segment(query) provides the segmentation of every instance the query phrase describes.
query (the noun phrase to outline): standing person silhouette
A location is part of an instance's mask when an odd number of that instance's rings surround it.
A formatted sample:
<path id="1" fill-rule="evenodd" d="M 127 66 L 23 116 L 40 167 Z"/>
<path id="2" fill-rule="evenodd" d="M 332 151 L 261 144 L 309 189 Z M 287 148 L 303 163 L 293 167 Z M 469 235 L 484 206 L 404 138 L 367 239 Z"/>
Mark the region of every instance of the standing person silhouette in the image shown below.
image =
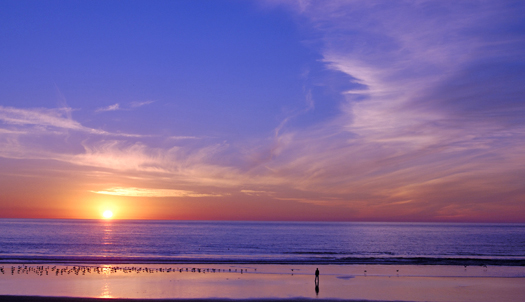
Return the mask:
<path id="1" fill-rule="evenodd" d="M 318 296 L 319 292 L 319 270 L 320 269 L 316 268 L 315 275 L 315 288 L 316 296 Z"/>

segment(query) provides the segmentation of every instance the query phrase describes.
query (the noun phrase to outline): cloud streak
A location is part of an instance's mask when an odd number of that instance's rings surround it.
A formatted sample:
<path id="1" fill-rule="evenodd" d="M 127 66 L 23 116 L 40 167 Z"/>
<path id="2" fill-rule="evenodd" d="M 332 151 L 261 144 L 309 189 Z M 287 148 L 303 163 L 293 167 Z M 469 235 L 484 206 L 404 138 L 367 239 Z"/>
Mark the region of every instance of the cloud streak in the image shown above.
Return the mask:
<path id="1" fill-rule="evenodd" d="M 103 112 L 112 111 L 116 111 L 121 109 L 119 104 L 117 102 L 116 104 L 110 105 L 106 107 L 96 109 L 95 112 Z"/>
<path id="2" fill-rule="evenodd" d="M 190 191 L 183 190 L 161 189 L 150 189 L 144 188 L 126 187 L 128 188 L 120 187 L 116 187 L 114 188 L 110 188 L 103 191 L 91 191 L 94 193 L 100 194 L 120 196 L 137 197 L 197 197 L 217 197 L 222 195 L 212 194 L 207 194 L 197 193 Z"/>
<path id="3" fill-rule="evenodd" d="M 15 129 L 3 129 L 4 133 L 10 132 L 11 133 L 25 134 L 29 135 L 33 133 L 40 134 L 44 133 L 53 134 L 64 134 L 59 131 L 69 131 L 67 130 L 82 132 L 88 134 L 107 136 L 136 137 L 141 137 L 142 135 L 123 133 L 114 133 L 99 129 L 87 127 L 76 121 L 71 116 L 72 108 L 56 108 L 52 109 L 44 108 L 22 108 L 6 107 L 0 106 L 0 121 L 5 125 L 10 126 Z"/>
<path id="4" fill-rule="evenodd" d="M 145 101 L 141 102 L 133 101 L 135 102 L 131 102 L 130 105 L 132 108 L 136 108 L 140 107 L 154 103 L 154 101 Z"/>
<path id="5" fill-rule="evenodd" d="M 59 128 L 64 129 L 82 131 L 98 134 L 106 133 L 104 131 L 92 129 L 85 127 L 68 117 L 73 109 L 69 108 L 52 109 L 38 108 L 24 109 L 0 106 L 0 120 L 6 124 L 17 125 L 23 126 L 28 125 Z"/>
<path id="6" fill-rule="evenodd" d="M 118 103 L 113 104 L 106 107 L 102 107 L 95 110 L 95 112 L 103 112 L 114 111 L 125 110 L 129 110 L 145 106 L 153 103 L 155 101 L 146 101 L 140 102 L 134 101 L 123 107 Z"/>

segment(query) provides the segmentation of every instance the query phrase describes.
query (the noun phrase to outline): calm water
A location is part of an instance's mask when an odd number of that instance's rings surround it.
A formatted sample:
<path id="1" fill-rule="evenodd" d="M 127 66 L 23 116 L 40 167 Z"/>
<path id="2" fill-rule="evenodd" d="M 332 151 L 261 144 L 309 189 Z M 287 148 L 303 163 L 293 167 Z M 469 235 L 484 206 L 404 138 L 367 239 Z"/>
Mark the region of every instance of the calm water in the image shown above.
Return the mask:
<path id="1" fill-rule="evenodd" d="M 444 224 L 422 223 L 322 223 L 236 222 L 140 221 L 54 220 L 14 219 L 0 219 L 0 262 L 37 263 L 47 262 L 64 263 L 266 263 L 358 264 L 416 264 L 525 265 L 525 225 L 499 224 Z"/>

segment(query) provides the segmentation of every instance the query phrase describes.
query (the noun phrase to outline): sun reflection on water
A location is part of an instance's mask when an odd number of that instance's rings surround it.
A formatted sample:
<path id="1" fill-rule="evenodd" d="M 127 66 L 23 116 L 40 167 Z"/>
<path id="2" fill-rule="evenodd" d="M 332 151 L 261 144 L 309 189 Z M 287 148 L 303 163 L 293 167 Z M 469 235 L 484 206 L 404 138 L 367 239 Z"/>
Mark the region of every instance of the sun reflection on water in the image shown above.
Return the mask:
<path id="1" fill-rule="evenodd" d="M 106 222 L 104 225 L 103 242 L 105 244 L 112 244 L 112 236 L 111 236 L 113 231 L 112 227 L 111 222 Z"/>
<path id="2" fill-rule="evenodd" d="M 101 249 L 102 255 L 103 256 L 107 256 L 107 255 L 112 253 L 113 246 L 114 242 L 113 234 L 114 232 L 113 225 L 112 221 L 104 221 L 103 224 L 102 243 L 101 241 L 103 248 Z"/>
<path id="3" fill-rule="evenodd" d="M 112 298 L 111 292 L 108 280 L 106 279 L 105 280 L 103 287 L 101 289 L 101 293 L 100 298 Z M 112 272 L 112 267 L 109 265 L 103 265 L 101 268 L 101 272 L 105 279 L 106 277 L 107 279 Z"/>
<path id="4" fill-rule="evenodd" d="M 102 288 L 100 298 L 112 298 L 111 292 L 109 286 L 110 285 L 106 282 Z"/>

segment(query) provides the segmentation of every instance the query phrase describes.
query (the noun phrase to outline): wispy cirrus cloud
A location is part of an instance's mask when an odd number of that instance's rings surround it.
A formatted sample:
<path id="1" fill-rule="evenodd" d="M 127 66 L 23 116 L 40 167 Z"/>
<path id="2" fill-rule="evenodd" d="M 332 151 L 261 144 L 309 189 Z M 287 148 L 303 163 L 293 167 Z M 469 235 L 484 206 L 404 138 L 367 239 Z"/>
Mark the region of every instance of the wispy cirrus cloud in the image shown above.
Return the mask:
<path id="1" fill-rule="evenodd" d="M 472 211 L 472 204 L 457 201 L 476 196 L 480 206 L 488 202 L 479 192 L 488 193 L 485 183 L 498 183 L 490 189 L 494 200 L 506 199 L 510 204 L 520 199 L 520 193 L 510 197 L 506 192 L 518 190 L 516 180 L 525 170 L 519 150 L 525 148 L 524 86 L 519 84 L 525 80 L 525 55 L 519 50 L 525 48 L 524 29 L 520 21 L 524 6 L 517 7 L 508 2 L 486 2 L 469 5 L 438 1 L 372 2 L 368 1 L 298 1 L 293 9 L 304 18 L 320 37 L 322 59 L 329 69 L 347 74 L 357 88 L 344 91 L 345 100 L 341 105 L 341 115 L 328 123 L 320 124 L 306 132 L 296 130 L 281 147 L 281 153 L 266 165 L 274 174 L 295 181 L 289 186 L 306 191 L 332 193 L 349 206 L 360 204 L 367 205 L 410 204 L 414 212 L 439 212 L 444 215 L 448 211 Z M 446 185 L 455 188 L 446 196 L 435 198 Z"/>
<path id="2" fill-rule="evenodd" d="M 252 196 L 268 196 L 273 194 L 276 192 L 272 192 L 257 190 L 241 190 L 240 192 L 247 195 Z"/>
<path id="3" fill-rule="evenodd" d="M 104 131 L 88 128 L 83 126 L 69 117 L 72 110 L 71 108 L 59 108 L 55 109 L 39 108 L 22 109 L 18 108 L 0 106 L 0 120 L 6 124 L 21 126 L 30 125 L 47 127 L 51 127 L 96 133 L 104 133 Z"/>
<path id="4" fill-rule="evenodd" d="M 134 101 L 122 106 L 120 103 L 117 103 L 96 109 L 95 112 L 103 112 L 114 111 L 125 110 L 129 110 L 141 107 L 147 105 L 151 104 L 155 101 L 146 101 L 140 102 Z"/>
<path id="5" fill-rule="evenodd" d="M 199 139 L 199 137 L 195 136 L 171 136 L 166 139 L 171 140 L 188 140 Z"/>
<path id="6" fill-rule="evenodd" d="M 115 187 L 100 191 L 91 191 L 94 193 L 100 194 L 121 196 L 138 197 L 218 197 L 222 195 L 216 194 L 208 194 L 198 193 L 191 191 L 184 190 L 162 189 L 150 189 L 146 188 L 126 187 Z"/>
<path id="7" fill-rule="evenodd" d="M 154 101 L 150 101 L 152 100 L 148 101 L 141 101 L 143 102 L 134 101 L 130 103 L 130 107 L 135 108 L 141 107 L 147 105 L 154 103 Z"/>
<path id="8" fill-rule="evenodd" d="M 13 134 L 15 133 L 28 135 L 35 134 L 64 134 L 56 131 L 66 131 L 68 130 L 82 132 L 88 134 L 107 136 L 136 137 L 141 137 L 142 135 L 123 133 L 119 133 L 109 132 L 104 130 L 87 127 L 75 120 L 71 116 L 72 108 L 24 108 L 6 107 L 0 106 L 0 121 L 7 126 L 11 126 L 11 129 L 4 129 L 4 134 L 8 131 Z"/>
<path id="9" fill-rule="evenodd" d="M 96 109 L 95 112 L 99 112 L 116 111 L 121 109 L 121 108 L 119 103 L 115 103 L 117 104 L 109 105 L 109 106 Z"/>
<path id="10" fill-rule="evenodd" d="M 517 9 L 508 2 L 485 2 L 466 7 L 462 4 L 437 1 L 407 1 L 395 3 L 372 3 L 367 1 L 335 2 L 326 3 L 306 1 L 302 8 L 302 14 L 310 19 L 314 27 L 322 33 L 325 47 L 322 52 L 328 67 L 348 74 L 366 88 L 347 92 L 347 103 L 342 107 L 348 113 L 347 126 L 350 131 L 367 135 L 377 134 L 382 135 L 421 124 L 452 119 L 465 121 L 465 114 L 472 116 L 478 123 L 481 117 L 506 122 L 511 115 L 516 120 L 525 107 L 521 97 L 525 92 L 523 85 L 517 85 L 525 79 L 525 56 L 518 51 L 525 46 L 517 21 L 524 8 Z M 440 133 L 441 127 L 435 127 L 435 134 Z M 471 127 L 463 122 L 465 128 Z M 505 33 L 498 36 L 495 32 Z"/>

